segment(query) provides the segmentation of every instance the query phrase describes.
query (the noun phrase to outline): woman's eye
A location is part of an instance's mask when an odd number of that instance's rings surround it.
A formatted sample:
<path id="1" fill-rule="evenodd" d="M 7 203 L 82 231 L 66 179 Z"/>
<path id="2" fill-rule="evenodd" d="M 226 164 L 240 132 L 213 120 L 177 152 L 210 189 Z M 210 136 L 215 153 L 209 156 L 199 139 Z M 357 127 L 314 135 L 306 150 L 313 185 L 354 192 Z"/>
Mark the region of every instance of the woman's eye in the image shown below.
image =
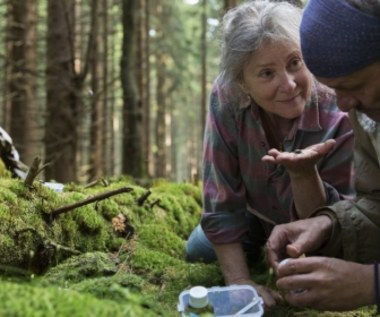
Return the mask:
<path id="1" fill-rule="evenodd" d="M 259 73 L 259 77 L 265 78 L 269 78 L 273 75 L 273 71 L 269 70 L 264 70 Z"/>
<path id="2" fill-rule="evenodd" d="M 290 68 L 293 69 L 298 69 L 302 67 L 303 63 L 302 59 L 300 59 L 296 58 L 298 59 L 293 59 L 290 63 Z"/>

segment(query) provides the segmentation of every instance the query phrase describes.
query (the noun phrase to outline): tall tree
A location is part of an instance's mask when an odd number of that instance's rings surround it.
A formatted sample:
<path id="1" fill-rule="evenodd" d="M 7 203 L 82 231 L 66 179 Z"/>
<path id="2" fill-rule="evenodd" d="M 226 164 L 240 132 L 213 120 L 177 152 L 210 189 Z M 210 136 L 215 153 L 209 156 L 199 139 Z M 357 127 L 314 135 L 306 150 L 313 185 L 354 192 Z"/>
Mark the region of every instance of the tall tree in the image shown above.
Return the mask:
<path id="1" fill-rule="evenodd" d="M 201 63 L 202 67 L 201 78 L 201 107 L 200 111 L 201 115 L 200 117 L 201 123 L 201 127 L 200 132 L 201 130 L 200 140 L 203 140 L 204 130 L 206 121 L 207 95 L 207 35 L 207 0 L 202 0 L 202 11 L 201 18 L 202 22 L 201 39 Z M 200 161 L 200 152 L 197 156 L 197 161 Z M 200 169 L 196 173 L 198 178 L 200 174 Z M 197 162 L 196 166 L 200 167 L 200 164 Z"/>
<path id="2" fill-rule="evenodd" d="M 101 81 L 103 68 L 102 64 L 104 60 L 101 57 L 101 44 L 104 38 L 100 36 L 100 24 L 102 20 L 100 18 L 101 13 L 99 1 L 97 0 L 92 0 L 91 4 L 91 30 L 94 39 L 92 42 L 91 53 L 89 62 L 91 70 L 91 89 L 92 93 L 91 104 L 91 114 L 90 137 L 90 161 L 89 180 L 91 181 L 104 175 L 103 165 L 104 139 L 105 132 L 103 123 L 104 117 L 103 109 L 104 109 L 101 97 L 102 94 L 101 89 Z M 106 37 L 104 41 L 108 41 Z"/>
<path id="3" fill-rule="evenodd" d="M 45 134 L 46 159 L 50 164 L 46 170 L 46 178 L 64 182 L 74 181 L 77 177 L 76 160 L 77 149 L 78 107 L 77 99 L 78 87 L 73 86 L 73 79 L 75 76 L 75 71 L 73 67 L 74 56 L 72 39 L 73 19 L 73 12 L 74 0 L 61 1 L 49 0 L 48 5 L 47 60 L 47 112 Z"/>
<path id="4" fill-rule="evenodd" d="M 151 99 L 150 88 L 151 84 L 150 77 L 150 54 L 151 56 L 150 47 L 150 38 L 149 34 L 150 26 L 150 14 L 151 0 L 146 0 L 145 11 L 145 24 L 144 28 L 145 32 L 145 50 L 144 48 L 145 53 L 144 57 L 145 61 L 145 67 L 144 71 L 145 75 L 145 81 L 144 86 L 145 84 L 144 92 L 145 90 L 144 101 L 144 132 L 145 138 L 144 149 L 146 164 L 146 170 L 148 175 L 152 175 L 153 166 L 153 162 L 151 146 L 151 108 Z"/>
<path id="5" fill-rule="evenodd" d="M 103 104 L 102 102 L 104 116 L 103 125 L 104 136 L 103 139 L 104 146 L 103 157 L 103 170 L 105 175 L 109 176 L 114 174 L 114 156 L 113 143 L 114 138 L 113 129 L 113 106 L 110 89 L 110 85 L 109 81 L 112 76 L 109 65 L 113 62 L 112 58 L 113 54 L 110 54 L 110 45 L 109 47 L 110 38 L 109 34 L 112 34 L 109 21 L 110 11 L 109 0 L 102 0 L 102 28 L 101 32 L 103 47 L 102 62 L 103 68 L 102 70 L 103 74 L 102 83 L 101 82 L 103 93 Z"/>
<path id="6" fill-rule="evenodd" d="M 149 168 L 150 144 L 150 115 L 149 92 L 149 86 L 146 85 L 149 80 L 149 49 L 148 51 L 149 45 L 148 43 L 149 39 L 149 24 L 148 20 L 149 8 L 149 4 L 147 0 L 140 0 L 138 8 L 137 28 L 138 32 L 137 41 L 136 77 L 138 88 L 139 97 L 138 100 L 138 105 L 139 113 L 141 113 L 142 119 L 142 156 L 143 160 L 142 165 L 142 169 L 143 175 L 147 175 Z"/>
<path id="7" fill-rule="evenodd" d="M 167 134 L 166 125 L 167 103 L 167 92 L 166 94 L 167 78 L 166 74 L 167 70 L 166 61 L 166 56 L 163 43 L 164 43 L 164 33 L 163 28 L 165 25 L 164 21 L 168 21 L 169 19 L 168 11 L 164 2 L 156 6 L 158 20 L 161 22 L 157 25 L 156 32 L 156 41 L 155 56 L 156 68 L 155 66 L 156 74 L 156 100 L 157 108 L 155 122 L 155 151 L 154 155 L 155 161 L 155 176 L 164 178 L 166 175 L 166 171 L 167 157 L 165 139 Z"/>
<path id="8" fill-rule="evenodd" d="M 136 62 L 136 40 L 137 32 L 136 28 L 137 4 L 138 0 L 122 0 L 122 14 L 123 36 L 121 67 L 121 78 L 123 94 L 123 142 L 122 157 L 123 161 L 122 168 L 123 173 L 138 177 L 142 177 L 142 148 L 141 135 L 142 131 L 141 114 L 138 105 L 138 97 L 136 83 L 136 72 L 135 68 Z"/>
<path id="9" fill-rule="evenodd" d="M 8 128 L 16 147 L 18 150 L 23 161 L 29 164 L 38 153 L 39 147 L 37 142 L 39 138 L 38 134 L 37 113 L 37 99 L 36 56 L 37 50 L 36 45 L 37 41 L 36 34 L 37 13 L 36 0 L 26 0 L 24 1 L 12 1 L 8 2 L 9 17 L 9 43 L 8 47 L 9 51 L 9 60 L 10 70 L 8 80 L 8 92 L 11 97 L 10 102 L 10 120 Z"/>
<path id="10" fill-rule="evenodd" d="M 67 0 L 63 1 L 49 0 L 48 5 L 47 57 L 47 112 L 45 128 L 45 139 L 46 159 L 50 164 L 46 170 L 46 178 L 64 182 L 69 182 L 78 180 L 79 153 L 78 148 L 79 130 L 84 112 L 83 89 L 90 67 L 90 62 L 93 58 L 95 36 L 92 24 L 94 24 L 94 14 L 88 29 L 81 29 L 80 16 L 83 3 L 75 0 Z M 84 36 L 82 31 L 87 31 Z"/>

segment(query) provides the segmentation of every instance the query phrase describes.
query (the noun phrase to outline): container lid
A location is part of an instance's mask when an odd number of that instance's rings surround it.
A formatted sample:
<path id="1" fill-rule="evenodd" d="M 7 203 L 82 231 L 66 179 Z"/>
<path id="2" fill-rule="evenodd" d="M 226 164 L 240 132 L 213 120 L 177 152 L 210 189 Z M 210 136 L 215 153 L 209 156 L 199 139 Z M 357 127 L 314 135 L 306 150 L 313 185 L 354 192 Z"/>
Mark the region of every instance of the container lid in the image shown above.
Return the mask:
<path id="1" fill-rule="evenodd" d="M 208 293 L 208 301 L 213 306 L 215 317 L 221 317 L 243 316 L 246 317 L 260 317 L 264 315 L 263 305 L 263 301 L 253 286 L 249 285 L 232 285 L 228 286 L 216 286 L 206 289 Z M 178 311 L 182 316 L 186 316 L 185 311 L 185 307 L 189 304 L 190 298 L 190 290 L 183 290 L 179 296 Z"/>
<path id="2" fill-rule="evenodd" d="M 189 305 L 195 308 L 202 308 L 208 305 L 208 289 L 202 286 L 195 286 L 190 289 L 189 294 Z"/>

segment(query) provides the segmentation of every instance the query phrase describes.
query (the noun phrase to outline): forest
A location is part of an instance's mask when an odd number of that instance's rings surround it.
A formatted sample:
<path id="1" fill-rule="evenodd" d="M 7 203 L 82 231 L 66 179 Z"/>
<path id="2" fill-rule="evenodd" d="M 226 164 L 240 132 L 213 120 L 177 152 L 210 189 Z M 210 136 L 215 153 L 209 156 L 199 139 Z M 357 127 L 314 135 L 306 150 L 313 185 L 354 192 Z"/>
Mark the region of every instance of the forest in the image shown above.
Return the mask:
<path id="1" fill-rule="evenodd" d="M 45 179 L 60 182 L 78 182 L 85 183 L 101 177 L 125 174 L 138 178 L 167 178 L 175 181 L 189 180 L 199 174 L 203 127 L 208 93 L 218 66 L 218 50 L 217 27 L 219 18 L 226 8 L 234 4 L 230 1 L 151 1 L 83 0 L 43 1 L 28 0 L 24 1 L 0 1 L 2 40 L 0 44 L 0 60 L 1 66 L 0 124 L 10 134 L 23 162 L 29 165 L 37 155 L 49 164 L 44 172 Z"/>
<path id="2" fill-rule="evenodd" d="M 210 89 L 218 73 L 219 57 L 219 24 L 224 13 L 244 0 L 0 0 L 0 69 L 0 125 L 10 136 L 22 162 L 29 168 L 37 162 L 37 171 L 31 180 L 25 181 L 15 177 L 0 163 L 0 316 L 54 316 L 58 317 L 71 316 L 179 316 L 177 306 L 179 293 L 191 286 L 200 284 L 209 287 L 223 284 L 223 278 L 217 264 L 190 264 L 184 261 L 184 246 L 189 233 L 199 221 L 202 209 L 201 195 L 202 141 Z M 284 304 L 266 312 L 265 316 L 279 317 L 296 316 L 372 316 L 373 307 L 345 313 L 319 312 L 294 308 Z M 255 276 L 257 282 L 274 286 L 274 276 L 263 261 L 254 268 L 262 274 Z M 56 191 L 44 186 L 43 181 L 65 185 L 63 190 Z M 300 5 L 302 1 L 288 0 Z"/>

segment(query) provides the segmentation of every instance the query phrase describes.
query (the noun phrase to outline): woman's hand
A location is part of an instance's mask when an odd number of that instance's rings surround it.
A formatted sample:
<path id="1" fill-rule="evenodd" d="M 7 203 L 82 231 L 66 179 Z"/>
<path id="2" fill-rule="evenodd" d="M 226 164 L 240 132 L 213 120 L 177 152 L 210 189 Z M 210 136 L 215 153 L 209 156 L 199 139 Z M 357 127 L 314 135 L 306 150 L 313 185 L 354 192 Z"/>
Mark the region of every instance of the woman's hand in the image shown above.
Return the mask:
<path id="1" fill-rule="evenodd" d="M 365 265 L 333 258 L 319 257 L 307 257 L 298 259 L 291 259 L 285 264 L 281 264 L 278 269 L 278 277 L 277 286 L 286 291 L 285 299 L 292 305 L 303 307 L 309 307 L 321 310 L 334 310 L 339 311 L 355 309 L 361 306 L 374 304 L 375 300 L 373 284 L 373 269 L 372 265 Z M 304 290 L 301 292 L 294 291 L 300 289 Z"/>
<path id="2" fill-rule="evenodd" d="M 234 284 L 246 285 L 250 285 L 254 287 L 258 293 L 258 295 L 263 299 L 265 307 L 271 307 L 282 301 L 283 301 L 283 299 L 279 292 L 276 291 L 265 286 L 254 283 L 252 280 L 248 279 L 244 280 L 240 280 L 233 283 Z"/>
<path id="3" fill-rule="evenodd" d="M 327 201 L 327 197 L 324 183 L 317 168 L 317 163 L 319 159 L 333 149 L 335 145 L 335 140 L 331 139 L 323 143 L 316 144 L 308 147 L 302 150 L 297 150 L 293 152 L 281 152 L 275 149 L 271 149 L 262 159 L 262 161 L 285 166 L 291 181 L 291 187 L 293 195 L 294 207 L 296 218 L 303 219 L 310 217 L 310 216 L 316 208 L 326 205 Z"/>
<path id="4" fill-rule="evenodd" d="M 262 161 L 275 164 L 280 164 L 284 166 L 288 171 L 291 176 L 302 175 L 306 175 L 313 171 L 316 164 L 319 159 L 324 155 L 331 151 L 334 147 L 336 142 L 332 139 L 330 139 L 325 142 L 313 145 L 301 150 L 297 150 L 293 152 L 282 152 L 276 149 L 269 150 L 267 155 L 263 156 Z"/>

